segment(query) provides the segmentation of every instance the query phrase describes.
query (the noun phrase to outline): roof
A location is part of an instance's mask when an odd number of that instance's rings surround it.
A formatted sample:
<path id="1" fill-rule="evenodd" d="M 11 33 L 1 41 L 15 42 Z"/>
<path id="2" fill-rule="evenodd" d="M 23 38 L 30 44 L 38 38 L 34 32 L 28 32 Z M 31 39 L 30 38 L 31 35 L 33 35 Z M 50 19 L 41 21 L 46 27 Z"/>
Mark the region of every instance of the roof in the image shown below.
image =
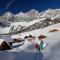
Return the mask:
<path id="1" fill-rule="evenodd" d="M 5 41 L 4 39 L 0 39 L 0 46 L 4 40 Z"/>
<path id="2" fill-rule="evenodd" d="M 31 35 L 27 36 L 30 37 L 34 38 L 35 37 Z"/>

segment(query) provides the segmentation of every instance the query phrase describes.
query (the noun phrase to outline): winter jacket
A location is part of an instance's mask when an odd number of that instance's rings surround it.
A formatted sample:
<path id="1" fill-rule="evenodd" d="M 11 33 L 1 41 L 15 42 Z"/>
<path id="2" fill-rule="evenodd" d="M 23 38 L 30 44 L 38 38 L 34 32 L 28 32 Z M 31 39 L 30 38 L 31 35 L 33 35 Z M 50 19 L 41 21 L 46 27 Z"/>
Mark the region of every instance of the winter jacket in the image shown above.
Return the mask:
<path id="1" fill-rule="evenodd" d="M 41 51 L 43 48 L 43 41 L 41 40 L 39 48 L 40 48 Z"/>
<path id="2" fill-rule="evenodd" d="M 37 49 L 39 48 L 39 45 L 36 43 L 34 47 Z"/>

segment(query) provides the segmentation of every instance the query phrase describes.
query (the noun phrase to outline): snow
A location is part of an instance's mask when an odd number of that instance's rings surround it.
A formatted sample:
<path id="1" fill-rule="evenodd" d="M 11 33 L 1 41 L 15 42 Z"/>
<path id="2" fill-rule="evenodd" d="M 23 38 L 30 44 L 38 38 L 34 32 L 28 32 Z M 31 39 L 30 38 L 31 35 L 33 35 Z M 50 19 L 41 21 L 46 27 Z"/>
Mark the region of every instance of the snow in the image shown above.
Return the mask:
<path id="1" fill-rule="evenodd" d="M 6 12 L 4 15 L 4 17 L 8 18 L 12 16 L 12 13 L 10 12 Z"/>
<path id="2" fill-rule="evenodd" d="M 60 30 L 60 25 L 59 27 L 60 23 L 57 24 L 53 25 L 40 29 L 34 30 L 29 32 L 21 33 L 20 36 L 22 38 L 29 35 L 38 36 L 42 34 L 46 36 L 49 36 L 49 31 L 52 29 L 56 29 Z"/>
<path id="3" fill-rule="evenodd" d="M 14 39 L 19 39 L 21 37 L 18 35 L 12 35 L 11 38 Z"/>
<path id="4" fill-rule="evenodd" d="M 10 29 L 10 27 L 4 27 L 6 28 L 1 28 L 0 30 L 0 34 L 9 33 Z"/>
<path id="5" fill-rule="evenodd" d="M 43 19 L 38 19 L 28 22 L 23 21 L 25 22 L 19 22 L 11 23 L 11 27 L 13 25 L 16 25 L 27 26 L 27 27 L 32 25 L 38 22 L 46 19 L 47 18 L 41 18 Z"/>
<path id="6" fill-rule="evenodd" d="M 57 16 L 50 18 L 53 20 L 57 18 L 57 19 L 60 18 L 60 16 L 59 18 L 60 14 L 55 15 Z"/>
<path id="7" fill-rule="evenodd" d="M 19 31 L 20 28 L 19 29 L 16 29 L 17 27 L 22 27 L 23 26 L 23 29 L 25 27 L 25 28 L 28 27 L 36 23 L 41 21 L 47 19 L 47 18 L 51 18 L 53 21 L 54 19 L 58 19 L 59 18 L 60 19 L 60 9 L 49 9 L 41 12 L 39 12 L 35 10 L 31 10 L 31 11 L 25 13 L 21 12 L 15 15 L 9 12 L 6 12 L 3 16 L 1 16 L 1 22 L 2 22 L 2 20 L 4 20 L 3 22 L 3 24 L 6 22 L 6 25 L 8 25 L 10 23 L 10 26 L 8 27 L 3 28 L 1 27 L 0 32 L 1 34 L 5 34 L 10 32 L 12 32 L 10 31 L 10 28 L 15 27 L 13 28 L 13 32 L 14 30 Z M 31 13 L 35 12 L 36 15 L 36 18 L 34 18 L 35 17 L 35 14 L 32 20 L 29 19 L 32 18 L 32 16 L 29 18 L 30 15 L 31 15 Z M 11 20 L 11 16 L 14 22 L 11 22 L 12 20 Z M 29 22 L 25 21 L 25 20 L 28 20 Z M 8 21 L 8 20 L 11 20 L 11 21 Z M 22 23 L 21 21 L 23 21 Z M 22 19 L 25 19 L 25 20 Z M 23 17 L 21 18 L 21 17 Z M 17 21 L 17 20 L 19 20 Z M 29 15 L 30 14 L 30 15 Z M 13 17 L 12 16 L 13 16 Z M 19 17 L 20 17 L 20 18 Z M 5 21 L 6 20 L 6 21 Z M 16 20 L 16 21 L 15 20 Z M 5 22 L 4 22 L 5 21 Z M 18 22 L 19 21 L 19 22 Z"/>
<path id="8" fill-rule="evenodd" d="M 20 46 L 17 48 L 15 48 L 11 50 L 4 52 L 0 52 L 2 54 L 4 54 L 0 56 L 1 58 L 1 60 L 19 60 L 19 59 L 23 60 L 27 59 L 26 60 L 30 59 L 28 60 L 46 60 L 44 59 L 49 60 L 58 60 L 56 59 L 60 60 L 60 52 L 59 54 L 60 50 L 60 23 L 56 24 L 40 29 L 39 29 L 32 31 L 19 34 L 17 35 L 20 35 L 21 38 L 25 37 L 27 34 L 27 36 L 31 34 L 35 36 L 36 37 L 35 40 L 37 41 L 34 41 L 33 39 L 32 43 L 31 43 L 26 40 L 25 39 L 25 43 L 21 46 Z M 43 38 L 44 43 L 48 43 L 48 47 L 40 52 L 36 51 L 38 50 L 32 49 L 32 45 L 33 46 L 35 42 L 39 42 L 38 41 L 37 35 L 38 37 L 41 33 L 42 34 L 48 37 L 44 39 Z M 59 31 L 51 33 L 50 31 L 49 33 L 49 30 L 54 29 L 55 29 L 55 28 L 59 30 Z M 8 59 L 7 57 L 8 55 Z M 3 57 L 5 58 L 2 58 Z"/>
<path id="9" fill-rule="evenodd" d="M 10 26 L 9 27 L 5 27 L 5 28 L 0 27 L 1 29 L 0 30 L 0 34 L 6 34 L 12 32 L 11 29 L 13 26 L 13 31 L 17 29 L 18 32 L 19 30 L 21 27 L 21 26 L 25 27 L 29 27 L 33 25 L 34 24 L 46 19 L 47 18 L 40 18 L 42 19 L 37 19 L 29 22 L 23 21 L 25 22 L 11 22 Z M 19 29 L 16 28 L 20 27 L 19 28 Z"/>
<path id="10" fill-rule="evenodd" d="M 36 19 L 34 20 L 39 19 L 46 17 L 44 18 L 52 18 L 52 19 L 57 16 L 59 19 L 59 16 L 58 16 L 60 13 L 60 9 L 48 9 L 44 11 L 40 12 L 33 9 L 32 10 L 25 13 L 21 12 L 17 14 L 14 15 L 14 14 L 10 12 L 5 12 L 7 13 L 3 14 L 4 15 L 0 17 L 2 17 L 1 20 L 2 21 L 3 20 L 4 21 L 8 21 L 11 17 L 13 18 L 13 22 L 14 21 L 30 21 L 30 17 L 31 18 L 33 19 L 31 20 Z M 34 17 L 32 17 L 32 13 L 34 13 Z M 13 17 L 12 16 L 13 16 L 15 17 Z M 15 20 L 15 19 L 16 19 L 17 20 Z"/>
<path id="11" fill-rule="evenodd" d="M 55 40 L 54 39 L 54 38 L 56 35 L 56 34 L 60 35 L 60 32 L 59 34 L 60 31 L 53 33 L 50 33 L 49 30 L 52 29 L 56 28 L 56 29 L 60 30 L 60 23 L 58 24 L 57 24 L 50 26 L 47 27 L 42 29 L 38 29 L 30 32 L 21 33 L 20 36 L 20 38 L 22 38 L 26 36 L 26 35 L 29 36 L 30 34 L 35 36 L 36 37 L 34 42 L 34 39 L 32 43 L 32 44 L 26 40 L 25 39 L 25 43 L 21 46 L 16 49 L 10 50 L 13 51 L 23 51 L 27 49 L 28 50 L 30 49 L 28 47 L 33 45 L 34 43 L 38 43 L 38 45 L 40 41 L 39 41 L 38 37 L 41 33 L 42 34 L 46 36 L 48 37 L 42 40 L 46 43 L 52 44 L 50 46 L 53 44 L 56 44 L 53 42 L 55 41 L 56 43 L 60 40 L 57 41 L 57 40 L 59 37 L 58 35 L 55 39 Z M 51 38 L 52 42 L 50 40 Z M 18 33 L 18 35 L 19 35 L 19 34 Z M 48 48 L 48 50 L 49 50 L 49 49 Z"/>
<path id="12" fill-rule="evenodd" d="M 24 42 L 16 42 L 11 45 L 13 46 L 18 46 L 24 44 Z"/>
<path id="13" fill-rule="evenodd" d="M 47 18 L 51 18 L 53 21 L 55 18 L 59 18 L 60 13 L 59 15 L 60 11 L 60 9 L 49 9 L 42 12 L 44 13 L 40 16 L 40 17 L 44 18 L 43 17 Z"/>
<path id="14" fill-rule="evenodd" d="M 25 43 L 21 46 L 16 49 L 17 50 L 19 51 L 26 50 L 26 49 L 29 50 L 29 48 L 27 47 L 31 46 L 31 47 L 36 43 L 38 43 L 39 45 L 40 40 L 39 42 L 38 36 L 42 35 L 41 34 L 46 36 L 48 37 L 42 40 L 46 43 L 52 44 L 50 46 L 53 44 L 55 44 L 54 41 L 56 42 L 56 43 L 60 40 L 57 41 L 58 37 L 59 39 L 60 31 L 60 23 L 59 23 L 51 26 L 50 26 L 40 29 L 38 29 L 33 31 L 22 33 L 20 34 L 20 38 L 22 38 L 26 36 L 29 36 L 30 34 L 35 36 L 36 37 L 35 40 L 31 41 L 33 42 L 31 43 L 26 40 L 25 39 Z M 51 29 L 55 29 L 55 28 L 59 30 L 58 32 L 50 33 L 49 30 Z M 16 50 L 14 48 L 13 50 L 10 51 L 12 51 Z M 58 36 L 55 35 L 59 34 L 58 35 Z M 56 38 L 53 37 L 57 36 L 56 37 Z M 52 42 L 50 40 L 51 38 Z M 19 35 L 19 34 L 18 33 L 18 35 Z M 55 40 L 54 40 L 54 39 L 55 39 Z"/>
<path id="15" fill-rule="evenodd" d="M 5 39 L 0 39 L 0 47 L 1 45 L 4 40 Z"/>
<path id="16" fill-rule="evenodd" d="M 10 35 L 2 35 L 1 37 L 0 35 L 0 39 L 2 39 L 7 42 L 13 42 L 13 41 Z"/>
<path id="17" fill-rule="evenodd" d="M 60 9 L 50 9 L 50 8 L 44 11 L 40 12 L 39 12 L 33 9 L 30 11 L 25 13 L 21 12 L 15 15 L 17 17 L 24 17 L 22 18 L 27 17 L 29 17 L 28 13 L 32 14 L 31 13 L 31 12 L 35 12 L 37 19 L 39 19 L 40 17 L 40 19 L 45 17 L 46 18 L 52 18 L 50 19 L 56 18 L 56 15 L 59 19 L 59 16 L 58 16 L 60 13 Z M 28 20 L 29 20 L 29 19 L 28 18 Z"/>
<path id="18" fill-rule="evenodd" d="M 13 40 L 11 39 L 18 38 L 25 38 L 23 37 L 31 35 L 35 36 L 35 39 L 31 42 L 33 43 L 30 42 L 26 39 L 23 45 L 16 48 L 11 49 L 13 50 L 0 51 L 0 60 L 60 60 L 60 28 L 60 23 L 56 24 L 43 28 L 39 29 L 37 29 L 32 31 L 19 34 L 14 35 L 7 37 L 9 36 L 3 36 L 5 35 L 1 36 L 0 37 L 0 45 L 1 45 L 3 41 L 11 42 Z M 30 22 L 29 17 L 27 13 L 24 13 L 22 12 L 16 15 L 13 16 L 17 17 L 18 17 L 19 20 L 22 16 L 22 18 L 26 18 L 27 17 L 29 21 L 28 23 L 27 21 L 21 22 L 11 22 L 11 23 L 10 27 L 6 27 L 4 28 L 0 27 L 0 33 L 8 33 L 12 25 L 13 26 L 14 24 L 15 28 L 19 25 L 28 27 L 36 23 L 46 19 L 47 18 L 51 18 L 53 20 L 57 18 L 57 19 L 60 18 L 60 9 L 49 9 L 45 11 L 42 11 L 42 13 L 37 12 L 39 13 L 36 14 L 36 18 L 37 16 L 38 18 L 31 21 Z M 48 37 L 46 38 L 44 38 L 43 41 L 45 44 L 48 44 L 47 48 L 46 48 L 40 52 L 32 47 L 35 45 L 33 44 L 38 43 L 39 45 L 40 42 L 38 38 L 38 36 L 41 36 L 39 35 L 44 35 Z M 3 14 L 3 18 L 6 17 L 6 19 L 4 19 L 0 18 L 2 20 L 6 20 L 7 21 L 10 17 L 11 19 L 12 15 L 10 12 L 7 12 L 4 16 Z M 48 32 L 53 29 L 58 29 L 59 31 L 53 32 Z M 19 45 L 23 43 L 22 42 L 20 43 L 14 43 L 13 46 Z"/>

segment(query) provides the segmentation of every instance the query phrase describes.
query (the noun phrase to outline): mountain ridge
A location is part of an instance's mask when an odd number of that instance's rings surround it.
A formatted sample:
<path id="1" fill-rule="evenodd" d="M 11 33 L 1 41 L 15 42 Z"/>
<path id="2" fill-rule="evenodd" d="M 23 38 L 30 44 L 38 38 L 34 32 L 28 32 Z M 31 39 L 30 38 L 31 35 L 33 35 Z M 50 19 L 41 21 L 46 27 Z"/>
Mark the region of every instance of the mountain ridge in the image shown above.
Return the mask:
<path id="1" fill-rule="evenodd" d="M 1 31 L 0 31 L 2 34 L 5 30 L 6 33 L 6 27 L 8 31 L 8 33 L 14 32 L 14 33 L 19 31 L 23 32 L 26 31 L 30 31 L 36 29 L 42 28 L 53 24 L 60 23 L 60 9 L 53 9 L 55 10 L 51 9 L 50 9 L 43 11 L 40 13 L 37 11 L 33 9 L 32 10 L 26 13 L 20 12 L 19 14 L 15 15 L 9 12 L 6 12 L 4 15 L 0 17 L 0 21 L 3 26 L 1 26 Z M 4 29 L 3 27 L 4 25 Z"/>

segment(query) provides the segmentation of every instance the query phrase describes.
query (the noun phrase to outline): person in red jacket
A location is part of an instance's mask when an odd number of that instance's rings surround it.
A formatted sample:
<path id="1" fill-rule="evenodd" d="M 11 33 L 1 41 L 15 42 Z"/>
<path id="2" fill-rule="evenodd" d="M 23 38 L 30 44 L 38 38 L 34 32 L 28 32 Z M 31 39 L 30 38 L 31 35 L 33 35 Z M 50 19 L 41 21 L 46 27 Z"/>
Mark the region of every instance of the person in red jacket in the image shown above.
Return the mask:
<path id="1" fill-rule="evenodd" d="M 39 45 L 36 43 L 34 47 L 37 49 L 39 49 Z"/>

